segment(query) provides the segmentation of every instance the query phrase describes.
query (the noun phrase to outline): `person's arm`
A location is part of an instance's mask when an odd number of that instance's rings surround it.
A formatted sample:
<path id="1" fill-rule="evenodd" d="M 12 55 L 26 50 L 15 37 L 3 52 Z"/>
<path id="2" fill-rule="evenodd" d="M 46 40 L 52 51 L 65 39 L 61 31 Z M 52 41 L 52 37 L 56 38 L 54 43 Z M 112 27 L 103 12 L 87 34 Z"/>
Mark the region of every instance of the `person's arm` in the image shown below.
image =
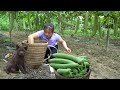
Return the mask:
<path id="1" fill-rule="evenodd" d="M 71 51 L 70 47 L 69 49 L 66 42 L 66 41 L 61 38 L 60 41 L 60 42 L 66 50 L 66 51 L 70 53 Z"/>
<path id="2" fill-rule="evenodd" d="M 37 38 L 38 38 L 38 32 L 31 34 L 28 36 L 28 42 L 29 44 L 33 44 L 34 43 L 34 39 Z"/>

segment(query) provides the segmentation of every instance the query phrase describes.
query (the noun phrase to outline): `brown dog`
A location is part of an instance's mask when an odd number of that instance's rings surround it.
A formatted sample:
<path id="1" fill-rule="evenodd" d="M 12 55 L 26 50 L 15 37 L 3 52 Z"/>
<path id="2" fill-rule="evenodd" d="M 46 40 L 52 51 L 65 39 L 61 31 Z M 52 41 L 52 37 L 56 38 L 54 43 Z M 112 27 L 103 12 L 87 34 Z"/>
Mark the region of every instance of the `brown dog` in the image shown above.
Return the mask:
<path id="1" fill-rule="evenodd" d="M 26 60 L 24 58 L 26 50 L 27 50 L 27 47 L 23 47 L 23 46 L 16 45 L 16 50 L 11 61 L 8 62 L 6 68 L 3 70 L 5 70 L 7 74 L 12 73 L 16 73 L 20 70 L 23 74 L 26 74 L 27 72 L 25 68 L 24 61 Z"/>

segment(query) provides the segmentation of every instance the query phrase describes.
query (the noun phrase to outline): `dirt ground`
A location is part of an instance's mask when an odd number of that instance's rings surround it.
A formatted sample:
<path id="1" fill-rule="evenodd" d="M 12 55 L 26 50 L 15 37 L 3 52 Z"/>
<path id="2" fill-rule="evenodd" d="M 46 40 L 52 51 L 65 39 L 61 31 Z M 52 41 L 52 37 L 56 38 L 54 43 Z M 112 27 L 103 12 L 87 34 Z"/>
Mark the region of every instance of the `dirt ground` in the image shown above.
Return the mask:
<path id="1" fill-rule="evenodd" d="M 106 50 L 106 46 L 104 44 L 100 45 L 96 42 L 98 41 L 93 41 L 93 42 L 89 40 L 80 41 L 84 39 L 80 38 L 72 38 L 67 36 L 65 37 L 66 36 L 63 37 L 67 43 L 69 48 L 71 48 L 72 52 L 70 53 L 77 56 L 85 55 L 89 57 L 90 62 L 91 66 L 91 70 L 90 79 L 120 79 L 120 68 L 119 70 L 120 66 L 120 46 L 118 45 L 116 46 L 115 44 L 111 43 L 109 46 L 107 52 Z M 27 39 L 27 35 L 25 33 L 19 32 L 20 33 L 17 32 L 13 33 L 13 40 L 15 43 L 19 43 L 24 40 Z M 7 75 L 3 70 L 4 66 L 5 68 L 6 63 L 2 60 L 0 60 L 0 79 L 1 79 Z M 59 51 L 57 52 L 63 52 L 67 53 L 61 45 L 59 43 Z M 1 49 L 0 54 L 1 56 L 3 53 L 7 53 L 8 52 L 3 49 Z M 8 33 L 5 33 L 5 35 L 8 35 Z"/>

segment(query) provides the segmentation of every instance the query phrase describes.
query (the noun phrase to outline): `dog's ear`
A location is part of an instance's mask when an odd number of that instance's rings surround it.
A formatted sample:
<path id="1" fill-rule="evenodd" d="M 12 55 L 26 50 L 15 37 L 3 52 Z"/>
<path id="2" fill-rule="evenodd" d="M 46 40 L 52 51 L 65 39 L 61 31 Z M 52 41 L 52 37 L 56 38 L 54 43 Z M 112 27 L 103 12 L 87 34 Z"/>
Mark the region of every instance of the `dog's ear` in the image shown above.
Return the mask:
<path id="1" fill-rule="evenodd" d="M 19 49 L 20 46 L 17 44 L 16 45 L 16 50 Z"/>
<path id="2" fill-rule="evenodd" d="M 24 48 L 26 51 L 28 47 L 26 46 L 24 46 Z"/>

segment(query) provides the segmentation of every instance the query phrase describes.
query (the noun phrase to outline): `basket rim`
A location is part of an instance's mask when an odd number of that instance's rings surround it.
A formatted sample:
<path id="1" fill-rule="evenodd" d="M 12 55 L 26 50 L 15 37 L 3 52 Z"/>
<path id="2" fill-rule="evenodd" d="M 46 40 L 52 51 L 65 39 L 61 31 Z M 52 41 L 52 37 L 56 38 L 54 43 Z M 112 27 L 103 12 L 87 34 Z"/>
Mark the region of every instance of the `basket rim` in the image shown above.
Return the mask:
<path id="1" fill-rule="evenodd" d="M 71 78 L 65 77 L 59 74 L 59 72 L 58 74 L 56 70 L 54 70 L 55 74 L 55 76 L 56 74 L 58 78 L 59 77 L 63 79 L 81 79 L 85 78 L 85 77 L 90 75 L 91 71 L 90 67 L 88 71 L 85 75 L 84 75 L 81 77 L 77 77 Z"/>
<path id="2" fill-rule="evenodd" d="M 22 43 L 23 44 L 25 44 L 29 46 L 37 46 L 44 45 L 48 45 L 48 42 L 43 42 L 45 43 L 41 42 L 37 43 L 34 42 L 33 44 L 27 43 L 27 40 L 23 40 Z"/>

